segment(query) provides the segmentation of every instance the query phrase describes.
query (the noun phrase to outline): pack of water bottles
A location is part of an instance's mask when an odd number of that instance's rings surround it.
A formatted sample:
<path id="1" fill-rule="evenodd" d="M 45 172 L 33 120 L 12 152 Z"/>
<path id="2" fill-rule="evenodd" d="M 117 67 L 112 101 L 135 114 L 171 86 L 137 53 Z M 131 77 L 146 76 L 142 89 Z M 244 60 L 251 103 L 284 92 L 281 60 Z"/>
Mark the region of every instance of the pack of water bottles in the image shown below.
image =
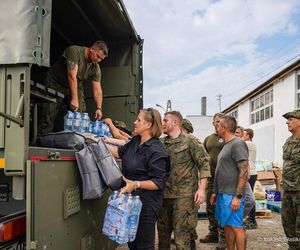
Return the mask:
<path id="1" fill-rule="evenodd" d="M 94 121 L 89 123 L 89 129 L 90 133 L 91 133 L 95 135 L 100 136 L 112 137 L 112 135 L 110 131 L 109 126 L 107 125 L 102 121 Z"/>
<path id="2" fill-rule="evenodd" d="M 117 242 L 118 244 L 122 244 L 134 241 L 136 236 L 142 204 L 140 200 L 139 196 L 135 196 L 126 193 L 122 194 L 116 191 L 110 195 L 106 212 L 104 220 L 102 232 L 112 240 Z"/>
<path id="3" fill-rule="evenodd" d="M 102 121 L 90 121 L 90 119 L 88 113 L 82 113 L 82 114 L 78 112 L 67 111 L 66 115 L 64 117 L 64 130 L 74 131 L 76 132 L 85 133 L 89 133 L 93 134 L 97 136 L 103 136 L 112 137 L 112 135 L 109 129 L 109 126 L 107 125 Z"/>

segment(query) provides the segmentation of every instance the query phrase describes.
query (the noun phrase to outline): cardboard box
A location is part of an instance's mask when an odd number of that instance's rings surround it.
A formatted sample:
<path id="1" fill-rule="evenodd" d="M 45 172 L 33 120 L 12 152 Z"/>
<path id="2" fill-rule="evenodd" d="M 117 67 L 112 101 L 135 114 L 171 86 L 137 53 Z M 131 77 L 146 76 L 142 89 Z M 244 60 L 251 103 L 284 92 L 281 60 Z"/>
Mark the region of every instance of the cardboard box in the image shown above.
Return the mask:
<path id="1" fill-rule="evenodd" d="M 271 185 L 275 184 L 275 181 L 276 177 L 273 171 L 257 171 L 257 180 L 259 180 L 262 185 Z"/>
<path id="2" fill-rule="evenodd" d="M 257 180 L 262 181 L 260 180 L 276 179 L 276 177 L 273 171 L 257 171 Z"/>

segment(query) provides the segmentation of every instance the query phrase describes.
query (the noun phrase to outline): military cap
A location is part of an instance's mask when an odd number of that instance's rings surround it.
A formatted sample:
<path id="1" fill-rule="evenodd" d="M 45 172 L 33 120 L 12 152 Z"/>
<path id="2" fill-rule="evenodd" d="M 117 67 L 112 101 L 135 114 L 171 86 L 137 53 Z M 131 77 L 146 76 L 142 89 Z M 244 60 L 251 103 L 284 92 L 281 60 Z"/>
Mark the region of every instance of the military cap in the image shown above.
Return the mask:
<path id="1" fill-rule="evenodd" d="M 119 128 L 127 128 L 127 126 L 125 122 L 124 121 L 120 121 L 116 120 L 113 122 L 116 127 Z"/>
<path id="2" fill-rule="evenodd" d="M 291 112 L 288 112 L 283 115 L 283 117 L 287 119 L 292 117 L 295 118 L 300 119 L 300 109 L 298 109 Z"/>
<path id="3" fill-rule="evenodd" d="M 193 133 L 194 130 L 191 122 L 187 119 L 183 119 L 182 122 L 182 127 L 186 129 L 189 133 Z"/>

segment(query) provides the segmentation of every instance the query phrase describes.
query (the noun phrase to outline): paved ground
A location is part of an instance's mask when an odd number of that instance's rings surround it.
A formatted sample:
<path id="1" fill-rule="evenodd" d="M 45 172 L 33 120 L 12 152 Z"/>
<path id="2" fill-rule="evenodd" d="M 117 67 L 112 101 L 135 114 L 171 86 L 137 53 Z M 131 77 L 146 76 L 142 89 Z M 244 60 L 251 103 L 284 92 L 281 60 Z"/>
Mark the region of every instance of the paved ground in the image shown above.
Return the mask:
<path id="1" fill-rule="evenodd" d="M 287 244 L 285 241 L 285 236 L 281 224 L 281 218 L 280 214 L 276 212 L 272 212 L 272 216 L 271 219 L 258 219 L 258 229 L 254 230 L 247 231 L 248 240 L 247 249 L 251 249 L 256 250 L 260 249 L 263 250 L 277 250 L 275 249 L 287 250 L 288 248 Z M 197 230 L 199 238 L 203 237 L 207 234 L 208 222 L 207 218 L 202 220 L 198 220 Z M 201 244 L 197 241 L 197 250 L 208 250 L 215 249 L 216 244 Z M 117 248 L 119 250 L 128 250 L 127 245 L 123 245 Z M 157 239 L 156 242 L 157 245 Z"/>

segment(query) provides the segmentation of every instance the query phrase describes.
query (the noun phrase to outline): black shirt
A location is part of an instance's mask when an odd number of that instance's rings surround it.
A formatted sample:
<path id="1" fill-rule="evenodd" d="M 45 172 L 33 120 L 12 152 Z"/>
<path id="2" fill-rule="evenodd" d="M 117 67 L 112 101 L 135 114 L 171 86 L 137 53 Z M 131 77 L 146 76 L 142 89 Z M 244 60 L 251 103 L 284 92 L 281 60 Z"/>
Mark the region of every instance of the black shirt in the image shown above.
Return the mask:
<path id="1" fill-rule="evenodd" d="M 150 180 L 154 182 L 159 189 L 157 190 L 147 190 L 143 189 L 137 190 L 132 195 L 139 195 L 143 204 L 151 206 L 158 215 L 162 206 L 163 198 L 163 191 L 166 181 L 169 176 L 170 172 L 170 163 L 169 156 L 158 138 L 152 138 L 140 145 L 141 140 L 140 136 L 134 136 L 128 143 L 118 149 L 119 156 L 122 160 L 122 170 L 123 174 L 127 179 L 135 181 L 141 181 Z"/>

